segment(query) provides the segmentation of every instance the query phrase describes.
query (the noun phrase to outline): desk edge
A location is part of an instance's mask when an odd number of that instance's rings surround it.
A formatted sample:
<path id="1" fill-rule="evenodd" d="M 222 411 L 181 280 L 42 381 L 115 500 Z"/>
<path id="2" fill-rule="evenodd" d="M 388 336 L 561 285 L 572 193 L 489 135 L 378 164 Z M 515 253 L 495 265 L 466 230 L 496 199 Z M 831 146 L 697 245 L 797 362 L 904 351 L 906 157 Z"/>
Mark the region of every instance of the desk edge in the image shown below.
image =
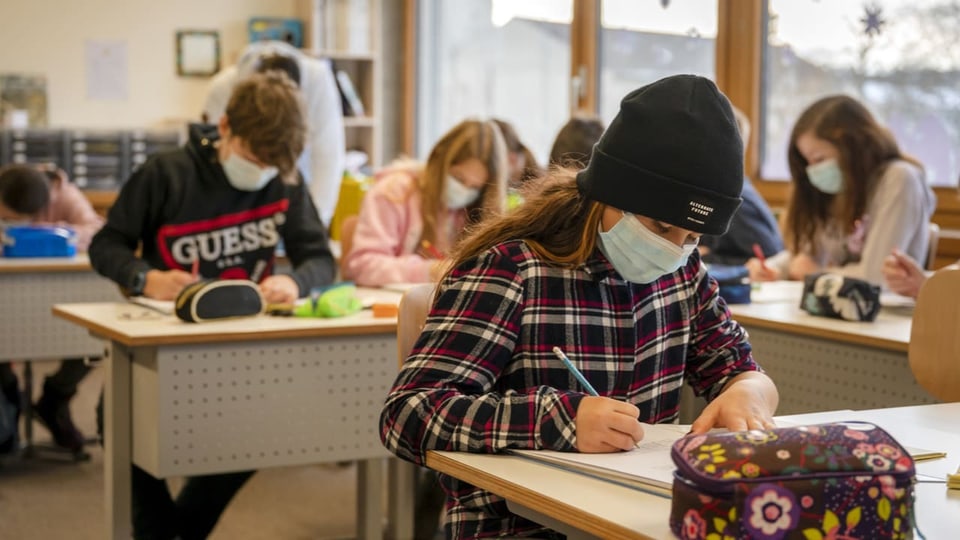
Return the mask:
<path id="1" fill-rule="evenodd" d="M 521 505 L 568 524 L 572 519 L 581 524 L 580 529 L 603 538 L 628 540 L 644 539 L 653 540 L 647 536 L 591 514 L 585 512 L 579 508 L 560 503 L 555 503 L 548 506 L 543 503 L 543 499 L 536 492 L 492 475 L 482 470 L 456 461 L 438 452 L 428 450 L 425 465 L 430 468 L 462 479 L 457 473 L 468 473 L 470 478 L 467 482 L 505 498 L 503 494 L 508 490 L 518 495 L 509 499 Z M 549 467 L 538 463 L 528 462 L 531 467 Z M 588 524 L 591 527 L 587 530 L 581 527 Z"/>

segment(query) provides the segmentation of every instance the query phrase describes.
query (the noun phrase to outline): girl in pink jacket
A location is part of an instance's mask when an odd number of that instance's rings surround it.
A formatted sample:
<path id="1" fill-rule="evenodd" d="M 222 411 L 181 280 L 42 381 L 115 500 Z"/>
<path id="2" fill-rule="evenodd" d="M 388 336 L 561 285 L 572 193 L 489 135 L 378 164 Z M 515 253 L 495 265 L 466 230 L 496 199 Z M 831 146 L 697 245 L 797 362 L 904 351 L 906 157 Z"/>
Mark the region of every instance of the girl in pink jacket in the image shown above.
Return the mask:
<path id="1" fill-rule="evenodd" d="M 362 286 L 383 286 L 388 284 L 434 281 L 443 273 L 446 255 L 466 229 L 491 213 L 501 213 L 505 208 L 508 167 L 503 137 L 493 121 L 465 120 L 447 132 L 432 149 L 425 164 L 407 160 L 398 161 L 379 173 L 376 182 L 364 197 L 349 253 L 345 253 L 344 276 Z"/>

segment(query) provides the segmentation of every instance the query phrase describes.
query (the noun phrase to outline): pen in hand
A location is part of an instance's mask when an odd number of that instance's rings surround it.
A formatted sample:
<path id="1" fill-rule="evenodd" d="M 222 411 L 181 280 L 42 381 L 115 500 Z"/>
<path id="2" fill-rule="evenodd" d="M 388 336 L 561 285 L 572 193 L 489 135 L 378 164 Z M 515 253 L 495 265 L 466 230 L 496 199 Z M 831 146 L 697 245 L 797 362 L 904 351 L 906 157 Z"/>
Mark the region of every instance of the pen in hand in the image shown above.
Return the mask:
<path id="1" fill-rule="evenodd" d="M 565 366 L 568 370 L 577 380 L 591 396 L 599 397 L 598 393 L 585 377 L 573 364 L 560 348 L 555 346 L 552 350 L 555 355 Z M 642 441 L 637 441 L 635 444 L 636 447 L 640 447 Z"/>
<path id="2" fill-rule="evenodd" d="M 557 357 L 591 396 L 600 396 L 594 388 L 585 377 L 573 364 L 568 357 L 564 354 L 560 348 L 555 346 L 552 350 Z"/>
<path id="3" fill-rule="evenodd" d="M 761 265 L 765 270 L 770 270 L 766 263 L 766 258 L 763 252 L 761 246 L 757 243 L 753 243 L 752 248 L 753 252 L 756 258 L 760 261 Z"/>
<path id="4" fill-rule="evenodd" d="M 439 259 L 443 259 L 444 257 L 442 253 L 428 240 L 425 239 L 421 241 L 421 246 L 426 253 L 432 258 Z"/>

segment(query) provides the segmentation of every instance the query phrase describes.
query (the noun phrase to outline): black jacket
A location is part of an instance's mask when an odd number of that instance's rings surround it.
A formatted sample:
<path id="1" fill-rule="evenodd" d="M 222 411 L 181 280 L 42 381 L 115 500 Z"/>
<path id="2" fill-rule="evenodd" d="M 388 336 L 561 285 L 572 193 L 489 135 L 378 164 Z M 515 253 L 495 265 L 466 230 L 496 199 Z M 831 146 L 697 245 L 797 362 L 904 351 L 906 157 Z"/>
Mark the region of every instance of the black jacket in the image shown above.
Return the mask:
<path id="1" fill-rule="evenodd" d="M 219 136 L 214 126 L 191 125 L 189 141 L 182 148 L 154 155 L 136 171 L 124 186 L 109 212 L 106 224 L 94 237 L 89 249 L 90 262 L 98 272 L 124 287 L 129 287 L 140 270 L 177 268 L 190 272 L 195 258 L 199 257 L 199 274 L 205 278 L 240 278 L 259 282 L 273 273 L 276 248 L 281 240 L 294 269 L 292 276 L 299 286 L 301 296 L 306 296 L 311 288 L 330 283 L 336 273 L 326 231 L 302 182 L 286 186 L 278 176 L 257 192 L 239 191 L 230 185 L 219 163 L 214 145 Z M 143 247 L 140 257 L 135 256 L 138 246 Z"/>

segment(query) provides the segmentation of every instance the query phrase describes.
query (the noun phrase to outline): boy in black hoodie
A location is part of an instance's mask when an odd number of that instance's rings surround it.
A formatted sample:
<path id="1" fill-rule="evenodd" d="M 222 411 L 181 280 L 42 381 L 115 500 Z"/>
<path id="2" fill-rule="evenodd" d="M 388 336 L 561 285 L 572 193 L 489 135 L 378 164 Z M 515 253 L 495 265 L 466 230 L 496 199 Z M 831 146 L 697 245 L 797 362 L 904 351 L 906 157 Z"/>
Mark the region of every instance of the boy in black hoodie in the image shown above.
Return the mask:
<path id="1" fill-rule="evenodd" d="M 250 279 L 258 283 L 267 303 L 292 302 L 316 287 L 333 282 L 335 268 L 325 229 L 294 165 L 305 144 L 306 126 L 297 87 L 285 76 L 275 72 L 253 75 L 235 87 L 225 113 L 216 126 L 191 126 L 190 138 L 183 148 L 154 156 L 130 177 L 108 215 L 107 223 L 93 239 L 88 253 L 93 267 L 131 293 L 161 300 L 173 300 L 184 286 L 197 280 L 192 271 L 195 260 L 200 278 Z M 174 502 L 164 480 L 155 478 L 136 466 L 132 467 L 133 525 L 135 538 L 206 538 L 235 493 L 241 488 L 254 471 L 190 477 Z M 291 274 L 273 274 L 276 248 L 281 239 L 294 270 Z"/>

